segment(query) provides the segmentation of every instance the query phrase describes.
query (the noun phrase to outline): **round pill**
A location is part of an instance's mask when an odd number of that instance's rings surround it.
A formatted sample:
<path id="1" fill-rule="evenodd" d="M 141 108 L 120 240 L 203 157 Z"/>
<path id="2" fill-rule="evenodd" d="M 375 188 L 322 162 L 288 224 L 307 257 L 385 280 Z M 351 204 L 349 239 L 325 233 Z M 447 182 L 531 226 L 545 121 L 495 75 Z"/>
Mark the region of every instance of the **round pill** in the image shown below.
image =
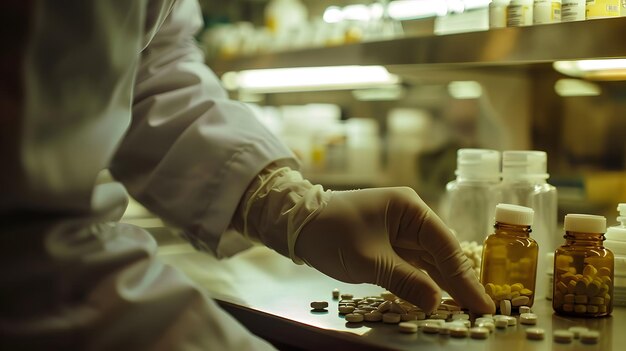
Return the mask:
<path id="1" fill-rule="evenodd" d="M 594 344 L 598 342 L 600 334 L 596 331 L 594 331 L 588 330 L 590 331 L 582 332 L 580 335 L 580 340 L 582 343 L 589 344 Z"/>
<path id="2" fill-rule="evenodd" d="M 459 338 L 463 338 L 468 336 L 468 329 L 467 327 L 459 326 L 451 326 L 450 328 L 449 326 L 450 335 L 453 337 Z"/>
<path id="3" fill-rule="evenodd" d="M 589 330 L 587 327 L 577 326 L 572 326 L 574 327 L 570 327 L 568 330 L 573 333 L 573 337 L 576 339 L 578 339 L 583 332 L 587 332 Z"/>
<path id="4" fill-rule="evenodd" d="M 503 300 L 501 301 L 500 302 L 500 313 L 503 315 L 507 315 L 507 316 L 511 315 L 511 301 L 509 300 Z"/>
<path id="5" fill-rule="evenodd" d="M 322 310 L 328 307 L 328 302 L 324 301 L 315 301 L 310 303 L 310 307 L 317 310 Z"/>
<path id="6" fill-rule="evenodd" d="M 353 299 L 353 295 L 351 294 L 341 294 L 340 296 L 342 300 L 351 300 Z"/>
<path id="7" fill-rule="evenodd" d="M 460 314 L 453 314 L 452 316 L 452 320 L 469 320 L 470 318 L 471 317 L 467 314 L 464 313 Z"/>
<path id="8" fill-rule="evenodd" d="M 339 299 L 340 295 L 340 293 L 339 289 L 336 288 L 332 290 L 332 298 L 335 299 Z"/>
<path id="9" fill-rule="evenodd" d="M 528 304 L 530 300 L 528 296 L 520 296 L 513 298 L 511 301 L 511 305 L 515 307 L 523 306 L 524 305 Z"/>
<path id="10" fill-rule="evenodd" d="M 439 326 L 443 326 L 446 322 L 444 320 L 436 319 L 427 319 L 422 322 L 429 323 L 435 323 L 439 325 Z"/>
<path id="11" fill-rule="evenodd" d="M 352 313 L 355 309 L 353 306 L 339 306 L 338 310 L 340 314 L 348 314 Z"/>
<path id="12" fill-rule="evenodd" d="M 540 328 L 530 328 L 526 329 L 526 335 L 527 339 L 536 340 L 542 340 L 544 337 L 545 332 L 544 329 Z"/>
<path id="13" fill-rule="evenodd" d="M 523 313 L 531 313 L 532 311 L 530 307 L 528 306 L 520 306 L 519 309 L 520 314 Z"/>
<path id="14" fill-rule="evenodd" d="M 507 326 L 516 326 L 517 324 L 517 320 L 516 318 L 511 316 L 507 316 L 506 320 L 507 322 Z"/>
<path id="15" fill-rule="evenodd" d="M 384 313 L 382 317 L 383 324 L 384 323 L 391 324 L 396 324 L 400 322 L 401 320 L 401 318 L 399 314 L 395 313 Z"/>
<path id="16" fill-rule="evenodd" d="M 374 311 L 364 314 L 364 320 L 370 322 L 378 322 L 382 320 L 382 315 L 381 313 L 376 311 Z"/>
<path id="17" fill-rule="evenodd" d="M 507 319 L 496 319 L 495 322 L 495 327 L 498 328 L 502 329 L 507 327 L 508 326 L 508 322 Z"/>
<path id="18" fill-rule="evenodd" d="M 495 329 L 495 324 L 492 322 L 481 322 L 475 325 L 478 327 L 480 327 L 485 328 L 489 330 L 489 332 L 493 332 Z"/>
<path id="19" fill-rule="evenodd" d="M 417 325 L 413 323 L 401 322 L 403 323 L 399 323 L 399 331 L 403 333 L 416 333 L 418 329 Z"/>
<path id="20" fill-rule="evenodd" d="M 474 324 L 477 324 L 485 322 L 489 322 L 494 323 L 495 320 L 493 318 L 489 317 L 479 317 L 475 319 Z"/>
<path id="21" fill-rule="evenodd" d="M 412 312 L 408 313 L 411 314 L 415 315 L 417 320 L 422 320 L 426 319 L 426 314 L 424 312 L 420 311 L 415 311 L 417 312 Z"/>
<path id="22" fill-rule="evenodd" d="M 392 303 L 391 301 L 383 301 L 377 308 L 377 310 L 382 313 L 384 313 L 390 310 Z"/>
<path id="23" fill-rule="evenodd" d="M 469 333 L 471 338 L 476 339 L 485 339 L 487 338 L 489 334 L 489 330 L 487 328 L 481 327 L 475 327 L 469 329 Z"/>
<path id="24" fill-rule="evenodd" d="M 521 324 L 530 325 L 535 325 L 537 322 L 537 315 L 533 313 L 523 313 L 521 314 L 520 315 L 520 322 Z"/>
<path id="25" fill-rule="evenodd" d="M 553 334 L 553 338 L 555 342 L 564 343 L 569 343 L 573 340 L 574 336 L 575 335 L 571 332 L 567 330 L 555 330 Z"/>
<path id="26" fill-rule="evenodd" d="M 421 328 L 424 333 L 433 334 L 439 333 L 440 325 L 437 323 L 431 323 L 427 322 L 422 325 Z"/>
<path id="27" fill-rule="evenodd" d="M 361 322 L 364 320 L 364 316 L 360 314 L 347 314 L 345 317 L 345 318 L 347 322 L 356 323 Z"/>

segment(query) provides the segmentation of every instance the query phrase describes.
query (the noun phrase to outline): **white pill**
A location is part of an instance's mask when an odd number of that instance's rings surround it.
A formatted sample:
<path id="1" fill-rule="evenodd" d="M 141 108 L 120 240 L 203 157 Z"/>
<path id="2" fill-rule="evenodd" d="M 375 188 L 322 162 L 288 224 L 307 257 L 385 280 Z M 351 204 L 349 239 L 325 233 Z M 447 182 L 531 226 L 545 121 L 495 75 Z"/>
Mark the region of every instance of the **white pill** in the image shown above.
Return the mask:
<path id="1" fill-rule="evenodd" d="M 399 314 L 395 313 L 384 313 L 382 319 L 383 323 L 392 324 L 396 324 L 400 322 L 401 321 L 401 317 Z"/>
<path id="2" fill-rule="evenodd" d="M 392 302 L 390 306 L 390 312 L 399 314 L 403 314 L 407 313 L 407 311 L 401 304 L 395 303 Z"/>
<path id="3" fill-rule="evenodd" d="M 459 338 L 463 338 L 468 336 L 468 329 L 467 327 L 459 326 L 451 326 L 450 328 L 449 326 L 450 335 L 453 337 Z"/>
<path id="4" fill-rule="evenodd" d="M 429 318 L 432 319 L 443 320 L 445 321 L 448 317 L 448 315 L 447 314 L 443 314 L 435 313 L 436 314 L 431 314 Z"/>
<path id="5" fill-rule="evenodd" d="M 573 340 L 574 336 L 575 335 L 571 332 L 567 330 L 555 330 L 553 334 L 553 338 L 555 342 L 564 343 L 569 343 Z"/>
<path id="6" fill-rule="evenodd" d="M 452 316 L 452 320 L 469 320 L 470 318 L 471 317 L 467 314 L 464 313 L 460 314 L 453 314 Z"/>
<path id="7" fill-rule="evenodd" d="M 378 322 L 382 320 L 382 315 L 381 313 L 376 311 L 374 311 L 364 314 L 364 320 L 370 322 Z"/>
<path id="8" fill-rule="evenodd" d="M 427 323 L 435 323 L 441 326 L 445 324 L 446 322 L 444 320 L 438 319 L 427 319 L 423 321 Z"/>
<path id="9" fill-rule="evenodd" d="M 355 314 L 359 314 L 363 315 L 369 313 L 369 311 L 361 309 L 356 309 L 351 313 Z"/>
<path id="10" fill-rule="evenodd" d="M 513 326 L 517 325 L 517 320 L 516 318 L 511 316 L 507 316 L 506 322 L 507 320 L 507 326 Z"/>
<path id="11" fill-rule="evenodd" d="M 477 327 L 480 327 L 488 329 L 491 333 L 492 332 L 495 330 L 495 324 L 492 322 L 481 322 L 476 324 Z"/>
<path id="12" fill-rule="evenodd" d="M 599 332 L 588 330 L 590 331 L 582 332 L 580 335 L 580 340 L 582 343 L 589 344 L 594 344 L 598 342 L 600 336 Z"/>
<path id="13" fill-rule="evenodd" d="M 511 301 L 511 305 L 515 307 L 523 306 L 528 304 L 530 300 L 529 297 L 525 296 L 520 296 L 513 298 Z"/>
<path id="14" fill-rule="evenodd" d="M 339 306 L 338 310 L 340 314 L 347 314 L 351 313 L 356 309 L 352 306 Z"/>
<path id="15" fill-rule="evenodd" d="M 364 316 L 360 314 L 347 314 L 345 317 L 345 318 L 347 322 L 356 323 L 361 322 L 364 320 Z"/>
<path id="16" fill-rule="evenodd" d="M 490 332 L 487 328 L 481 327 L 476 327 L 469 329 L 469 331 L 471 338 L 476 339 L 486 339 L 488 336 Z"/>
<path id="17" fill-rule="evenodd" d="M 409 314 L 411 314 L 415 315 L 417 320 L 422 320 L 426 319 L 426 314 L 424 312 L 420 311 L 415 311 L 417 312 L 409 312 Z"/>
<path id="18" fill-rule="evenodd" d="M 328 307 L 328 302 L 324 301 L 314 301 L 310 303 L 310 307 L 316 310 L 323 310 Z"/>
<path id="19" fill-rule="evenodd" d="M 489 322 L 494 323 L 495 320 L 493 318 L 489 317 L 479 317 L 475 319 L 474 324 L 477 324 L 485 322 Z"/>
<path id="20" fill-rule="evenodd" d="M 388 301 L 393 301 L 397 298 L 396 297 L 393 293 L 387 291 L 380 294 L 381 298 Z"/>
<path id="21" fill-rule="evenodd" d="M 377 308 L 377 310 L 382 313 L 384 313 L 390 310 L 392 303 L 391 301 L 383 301 Z"/>
<path id="22" fill-rule="evenodd" d="M 508 322 L 507 319 L 496 319 L 494 324 L 496 328 L 506 328 L 508 326 Z"/>
<path id="23" fill-rule="evenodd" d="M 399 331 L 403 333 L 416 333 L 418 329 L 417 325 L 413 323 L 401 322 L 403 323 L 399 323 Z"/>
<path id="24" fill-rule="evenodd" d="M 537 322 L 537 315 L 533 313 L 523 313 L 521 314 L 520 315 L 520 322 L 521 324 L 530 325 L 535 325 Z"/>
<path id="25" fill-rule="evenodd" d="M 542 340 L 544 337 L 545 333 L 544 329 L 540 328 L 530 328 L 526 329 L 526 335 L 527 339 L 538 340 Z"/>
<path id="26" fill-rule="evenodd" d="M 421 329 L 424 333 L 433 334 L 439 333 L 439 329 L 442 327 L 437 323 L 424 323 L 421 327 Z"/>
<path id="27" fill-rule="evenodd" d="M 510 316 L 511 314 L 511 301 L 509 300 L 502 300 L 500 303 L 500 313 L 503 315 Z"/>
<path id="28" fill-rule="evenodd" d="M 532 311 L 530 307 L 528 306 L 520 306 L 519 309 L 520 314 L 523 313 L 531 313 Z"/>
<path id="29" fill-rule="evenodd" d="M 583 332 L 587 332 L 589 330 L 587 327 L 577 326 L 572 326 L 574 327 L 570 327 L 568 330 L 573 333 L 575 339 L 578 339 Z"/>
<path id="30" fill-rule="evenodd" d="M 332 298 L 335 299 L 339 299 L 340 295 L 340 293 L 339 289 L 336 289 L 336 288 L 332 290 Z"/>
<path id="31" fill-rule="evenodd" d="M 471 327 L 471 321 L 467 320 L 454 320 L 449 323 L 451 324 L 455 324 L 461 326 L 463 326 L 469 328 Z"/>
<path id="32" fill-rule="evenodd" d="M 341 294 L 340 296 L 342 300 L 351 300 L 353 299 L 353 295 L 351 294 Z"/>

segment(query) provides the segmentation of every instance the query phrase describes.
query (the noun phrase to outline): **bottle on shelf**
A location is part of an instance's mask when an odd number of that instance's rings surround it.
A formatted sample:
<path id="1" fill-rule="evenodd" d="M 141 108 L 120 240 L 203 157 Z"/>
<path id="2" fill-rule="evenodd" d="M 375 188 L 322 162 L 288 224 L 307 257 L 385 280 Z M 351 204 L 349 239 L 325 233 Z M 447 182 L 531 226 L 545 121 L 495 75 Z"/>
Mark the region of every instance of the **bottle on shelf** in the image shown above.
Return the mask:
<path id="1" fill-rule="evenodd" d="M 557 23 L 561 22 L 561 10 L 562 4 L 561 0 L 534 0 L 533 17 L 533 24 L 544 24 Z"/>
<path id="2" fill-rule="evenodd" d="M 539 243 L 539 265 L 538 269 L 542 278 L 551 267 L 552 263 L 546 263 L 546 257 L 549 253 L 553 253 L 558 245 L 555 233 L 557 228 L 557 189 L 546 181 L 549 177 L 547 171 L 547 153 L 540 151 L 504 151 L 502 155 L 502 181 L 498 187 L 502 202 L 512 204 L 529 207 L 533 209 L 535 213 L 533 228 L 533 238 Z M 547 297 L 551 288 L 547 279 L 538 279 L 536 292 L 537 296 Z"/>
<path id="3" fill-rule="evenodd" d="M 490 229 L 493 219 L 494 209 L 499 199 L 497 189 L 500 179 L 500 153 L 494 150 L 482 149 L 458 149 L 457 154 L 457 160 L 456 179 L 447 184 L 440 211 L 442 217 L 447 226 L 453 230 L 458 240 L 462 241 L 482 243 Z"/>
<path id="4" fill-rule="evenodd" d="M 502 311 L 507 303 L 509 309 L 521 306 L 532 306 L 534 302 L 538 252 L 538 244 L 530 235 L 533 221 L 534 211 L 530 208 L 522 206 L 507 204 L 499 204 L 496 206 L 494 232 L 484 241 L 480 280 L 489 296 Z"/>
<path id="5" fill-rule="evenodd" d="M 608 228 L 605 237 L 604 246 L 613 252 L 615 258 L 614 263 L 614 274 L 615 280 L 614 287 L 613 304 L 617 306 L 626 306 L 626 277 L 626 203 L 622 203 L 618 205 L 617 209 L 619 213 L 617 220 L 620 224 Z"/>
<path id="6" fill-rule="evenodd" d="M 511 0 L 507 8 L 507 27 L 512 27 L 529 26 L 533 24 L 533 18 L 534 0 Z"/>
<path id="7" fill-rule="evenodd" d="M 586 0 L 562 0 L 561 9 L 561 22 L 582 21 L 586 19 Z"/>
<path id="8" fill-rule="evenodd" d="M 581 317 L 600 317 L 610 315 L 613 307 L 614 254 L 603 245 L 606 222 L 606 217 L 580 214 L 567 214 L 565 218 L 564 224 L 565 236 L 565 244 L 559 247 L 555 252 L 554 280 L 553 289 L 553 309 L 557 314 Z"/>

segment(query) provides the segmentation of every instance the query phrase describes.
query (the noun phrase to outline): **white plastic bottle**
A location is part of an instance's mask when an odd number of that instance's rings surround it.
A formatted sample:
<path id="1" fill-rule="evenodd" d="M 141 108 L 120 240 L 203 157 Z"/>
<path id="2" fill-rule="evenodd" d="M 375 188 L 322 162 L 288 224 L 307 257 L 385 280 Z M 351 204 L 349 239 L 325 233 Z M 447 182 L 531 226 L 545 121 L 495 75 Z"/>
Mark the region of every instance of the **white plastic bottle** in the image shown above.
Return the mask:
<path id="1" fill-rule="evenodd" d="M 615 226 L 609 227 L 605 235 L 604 246 L 611 250 L 614 254 L 615 266 L 614 272 L 615 276 L 614 297 L 614 305 L 621 306 L 626 306 L 626 277 L 626 203 L 620 203 L 617 208 L 619 215 L 616 220 L 621 224 Z"/>
<path id="2" fill-rule="evenodd" d="M 507 26 L 507 7 L 511 0 L 492 0 L 489 5 L 489 28 L 502 28 Z"/>
<path id="3" fill-rule="evenodd" d="M 554 252 L 559 243 L 555 233 L 557 229 L 557 189 L 546 181 L 549 177 L 547 171 L 547 153 L 540 151 L 504 151 L 502 157 L 502 181 L 498 188 L 502 198 L 502 202 L 529 207 L 535 211 L 535 217 L 533 227 L 533 238 L 537 241 L 539 248 L 538 272 L 540 277 L 544 277 L 546 271 L 550 269 L 551 265 L 547 264 L 546 254 Z M 550 288 L 547 279 L 539 279 L 536 289 L 538 296 L 544 297 L 548 295 Z"/>
<path id="4" fill-rule="evenodd" d="M 492 232 L 493 219 L 495 214 L 495 208 L 499 201 L 499 197 L 496 191 L 500 180 L 500 152 L 494 150 L 480 149 L 460 149 L 457 153 L 457 162 L 456 179 L 447 184 L 445 193 L 440 210 L 441 215 L 444 221 L 455 233 L 459 241 L 483 243 L 488 233 Z"/>
<path id="5" fill-rule="evenodd" d="M 562 0 L 561 11 L 561 22 L 582 21 L 586 19 L 586 0 Z"/>
<path id="6" fill-rule="evenodd" d="M 511 0 L 507 8 L 507 26 L 510 27 L 529 26 L 533 24 L 533 16 L 534 0 Z"/>
<path id="7" fill-rule="evenodd" d="M 561 7 L 562 5 L 561 0 L 534 0 L 533 19 L 533 24 L 544 24 L 557 23 L 561 22 Z"/>

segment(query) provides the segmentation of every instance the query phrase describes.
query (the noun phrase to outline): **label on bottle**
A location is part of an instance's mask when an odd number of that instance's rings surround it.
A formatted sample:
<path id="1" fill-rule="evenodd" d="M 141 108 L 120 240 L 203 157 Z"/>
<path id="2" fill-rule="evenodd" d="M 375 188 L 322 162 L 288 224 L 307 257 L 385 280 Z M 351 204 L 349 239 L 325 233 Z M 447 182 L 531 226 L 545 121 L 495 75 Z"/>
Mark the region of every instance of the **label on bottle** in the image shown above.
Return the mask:
<path id="1" fill-rule="evenodd" d="M 610 17 L 616 17 L 620 15 L 620 0 L 586 0 L 586 18 L 589 19 L 605 18 Z"/>
<path id="2" fill-rule="evenodd" d="M 535 0 L 534 4 L 534 8 L 533 19 L 534 24 L 538 24 L 557 23 L 561 21 L 561 1 L 551 0 Z"/>
<path id="3" fill-rule="evenodd" d="M 507 26 L 512 27 L 527 26 L 532 25 L 533 21 L 533 8 L 527 5 L 522 5 L 512 4 L 507 7 Z"/>
<path id="4" fill-rule="evenodd" d="M 507 24 L 506 5 L 502 5 L 492 2 L 489 7 L 489 24 L 490 28 L 501 28 L 506 27 Z"/>
<path id="5" fill-rule="evenodd" d="M 561 18 L 562 22 L 577 21 L 585 20 L 585 8 L 586 2 L 583 0 L 563 0 L 561 8 Z"/>

